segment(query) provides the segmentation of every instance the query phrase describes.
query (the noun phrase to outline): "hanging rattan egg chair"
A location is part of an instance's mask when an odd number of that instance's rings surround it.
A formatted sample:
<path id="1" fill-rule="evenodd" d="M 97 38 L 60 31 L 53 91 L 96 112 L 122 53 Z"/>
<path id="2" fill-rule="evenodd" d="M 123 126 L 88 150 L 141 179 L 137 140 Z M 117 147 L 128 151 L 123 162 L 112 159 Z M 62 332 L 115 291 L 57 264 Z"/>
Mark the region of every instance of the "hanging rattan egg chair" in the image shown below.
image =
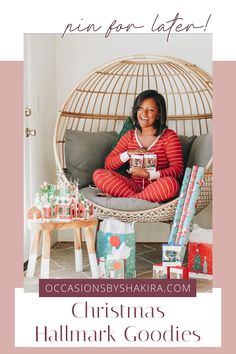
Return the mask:
<path id="1" fill-rule="evenodd" d="M 101 66 L 86 76 L 74 89 L 61 110 L 56 124 L 54 138 L 54 152 L 58 170 L 62 173 L 66 172 L 65 151 L 65 134 L 68 129 L 91 132 L 100 131 L 120 131 L 123 123 L 130 114 L 134 99 L 141 91 L 151 88 L 161 93 L 166 98 L 168 121 L 168 127 L 180 134 L 189 136 L 193 135 L 197 136 L 211 132 L 212 118 L 212 77 L 206 72 L 194 64 L 176 58 L 170 57 L 140 55 L 116 60 Z M 178 201 L 178 197 L 166 204 L 148 206 L 143 210 L 117 210 L 112 207 L 101 205 L 98 198 L 93 202 L 96 208 L 98 219 L 103 219 L 109 217 L 114 217 L 125 222 L 135 221 L 140 222 L 169 222 L 173 220 Z M 206 207 L 212 199 L 212 158 L 210 158 L 205 167 L 205 174 L 196 210 L 196 214 Z M 103 197 L 100 201 L 104 203 Z M 65 173 L 63 178 L 67 178 Z"/>

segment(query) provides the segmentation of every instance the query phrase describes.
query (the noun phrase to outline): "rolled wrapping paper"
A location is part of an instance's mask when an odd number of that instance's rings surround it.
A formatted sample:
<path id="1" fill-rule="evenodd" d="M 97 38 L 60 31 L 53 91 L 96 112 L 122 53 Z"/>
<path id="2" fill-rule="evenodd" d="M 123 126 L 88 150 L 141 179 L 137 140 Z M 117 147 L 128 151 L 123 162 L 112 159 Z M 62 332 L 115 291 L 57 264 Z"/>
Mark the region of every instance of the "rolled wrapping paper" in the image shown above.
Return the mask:
<path id="1" fill-rule="evenodd" d="M 173 225 L 171 231 L 168 242 L 168 244 L 172 244 L 176 242 L 175 241 L 177 234 L 178 229 L 181 216 L 183 208 L 185 198 L 191 174 L 191 168 L 187 167 L 185 171 L 185 172 L 181 188 L 177 206 L 174 219 L 173 221 Z"/>
<path id="2" fill-rule="evenodd" d="M 196 177 L 198 169 L 198 166 L 193 166 L 192 171 L 185 198 L 184 203 L 182 210 L 182 212 L 179 223 L 178 228 L 177 234 L 175 240 L 175 244 L 179 244 L 179 241 L 184 223 L 186 216 L 191 196 L 193 190 Z"/>
<path id="3" fill-rule="evenodd" d="M 204 175 L 205 169 L 204 167 L 199 167 L 198 170 L 193 189 L 190 201 L 188 207 L 187 214 L 185 219 L 184 222 L 179 241 L 179 245 L 187 245 L 189 239 L 190 233 L 190 228 L 193 218 L 195 214 L 196 207 L 196 203 L 199 197 L 201 184 Z"/>

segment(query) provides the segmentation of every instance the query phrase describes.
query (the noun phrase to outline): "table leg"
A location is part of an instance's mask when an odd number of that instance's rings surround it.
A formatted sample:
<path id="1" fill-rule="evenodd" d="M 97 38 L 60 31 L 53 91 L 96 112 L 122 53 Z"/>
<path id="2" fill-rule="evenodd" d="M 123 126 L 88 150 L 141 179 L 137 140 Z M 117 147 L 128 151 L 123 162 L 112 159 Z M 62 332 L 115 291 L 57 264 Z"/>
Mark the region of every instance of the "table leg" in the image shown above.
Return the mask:
<path id="1" fill-rule="evenodd" d="M 96 234 L 94 231 L 92 226 L 90 227 L 85 227 L 84 230 L 85 237 L 86 241 L 89 259 L 90 266 L 93 279 L 94 278 L 99 278 L 99 273 L 97 260 L 95 248 Z"/>
<path id="2" fill-rule="evenodd" d="M 82 241 L 81 228 L 76 228 L 74 231 L 74 241 L 75 259 L 75 266 L 76 272 L 82 272 L 83 270 L 83 266 L 82 249 Z"/>
<path id="3" fill-rule="evenodd" d="M 29 258 L 26 275 L 26 277 L 33 277 L 35 272 L 36 262 L 37 260 L 38 250 L 40 238 L 40 231 L 36 231 L 33 236 L 31 243 L 30 253 Z"/>
<path id="4" fill-rule="evenodd" d="M 49 231 L 44 231 L 43 234 L 42 254 L 41 267 L 41 278 L 49 278 L 50 260 L 50 236 L 51 236 Z"/>

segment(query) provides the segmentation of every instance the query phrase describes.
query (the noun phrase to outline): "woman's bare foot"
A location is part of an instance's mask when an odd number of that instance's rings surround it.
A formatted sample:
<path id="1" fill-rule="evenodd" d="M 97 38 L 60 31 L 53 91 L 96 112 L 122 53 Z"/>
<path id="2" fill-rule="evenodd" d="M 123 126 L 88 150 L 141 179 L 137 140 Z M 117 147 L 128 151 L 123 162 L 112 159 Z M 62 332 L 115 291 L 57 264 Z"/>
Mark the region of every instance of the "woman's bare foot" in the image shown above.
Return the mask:
<path id="1" fill-rule="evenodd" d="M 109 194 L 101 192 L 100 192 L 95 195 L 98 197 L 111 197 Z"/>

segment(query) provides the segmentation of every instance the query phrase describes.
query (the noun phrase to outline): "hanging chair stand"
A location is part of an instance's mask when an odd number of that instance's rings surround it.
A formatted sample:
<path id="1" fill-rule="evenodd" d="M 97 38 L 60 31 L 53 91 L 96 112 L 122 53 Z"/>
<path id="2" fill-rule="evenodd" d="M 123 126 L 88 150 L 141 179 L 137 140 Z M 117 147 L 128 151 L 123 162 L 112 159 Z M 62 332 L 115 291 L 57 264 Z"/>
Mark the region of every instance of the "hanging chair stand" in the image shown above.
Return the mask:
<path id="1" fill-rule="evenodd" d="M 120 131 L 125 120 L 130 114 L 134 98 L 142 91 L 148 89 L 155 89 L 164 96 L 167 104 L 168 126 L 179 134 L 190 135 L 200 135 L 211 132 L 212 118 L 212 77 L 206 72 L 194 64 L 176 58 L 141 55 L 113 61 L 98 68 L 85 77 L 73 90 L 60 112 L 56 125 L 54 135 L 54 153 L 58 171 L 63 174 L 63 178 L 67 180 L 65 173 L 66 168 L 65 159 L 65 133 L 67 129 L 91 132 L 102 131 Z M 148 210 L 140 211 L 123 211 L 110 209 L 95 203 L 98 219 L 102 220 L 109 217 L 114 217 L 124 222 L 171 222 L 174 218 L 178 197 L 171 201 Z M 205 167 L 205 173 L 196 209 L 196 215 L 207 206 L 212 199 L 212 157 Z"/>

